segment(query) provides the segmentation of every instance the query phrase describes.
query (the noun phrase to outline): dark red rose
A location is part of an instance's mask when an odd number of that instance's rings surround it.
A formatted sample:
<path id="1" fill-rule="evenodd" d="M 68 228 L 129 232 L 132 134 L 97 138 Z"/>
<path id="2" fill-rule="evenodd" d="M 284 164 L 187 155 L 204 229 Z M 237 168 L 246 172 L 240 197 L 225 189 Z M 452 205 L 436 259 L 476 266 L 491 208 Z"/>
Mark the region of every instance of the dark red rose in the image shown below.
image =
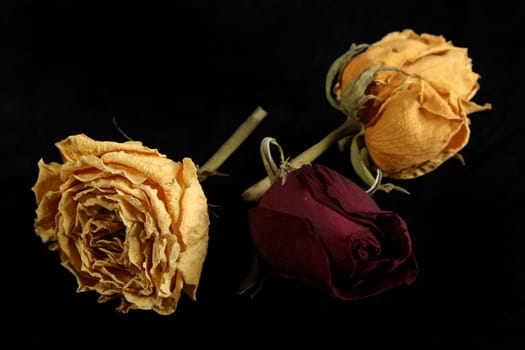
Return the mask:
<path id="1" fill-rule="evenodd" d="M 331 296 L 346 300 L 353 300 L 377 294 L 403 284 L 411 284 L 416 278 L 418 267 L 412 248 L 411 240 L 404 220 L 394 212 L 381 210 L 371 196 L 345 176 L 323 165 L 306 165 L 288 174 L 284 183 L 277 181 L 263 196 L 256 207 L 249 209 L 249 229 L 254 246 L 261 262 L 274 273 L 282 277 L 294 279 L 319 289 Z"/>

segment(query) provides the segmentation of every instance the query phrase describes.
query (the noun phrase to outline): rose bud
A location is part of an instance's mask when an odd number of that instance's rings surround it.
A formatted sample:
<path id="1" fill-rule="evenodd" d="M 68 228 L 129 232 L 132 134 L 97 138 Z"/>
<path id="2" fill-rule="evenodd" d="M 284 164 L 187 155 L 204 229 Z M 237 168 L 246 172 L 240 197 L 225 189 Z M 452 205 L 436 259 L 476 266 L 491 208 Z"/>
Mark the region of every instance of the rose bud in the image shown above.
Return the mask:
<path id="1" fill-rule="evenodd" d="M 95 291 L 100 294 L 99 303 L 115 299 L 121 300 L 117 310 L 125 313 L 132 309 L 152 310 L 164 315 L 174 312 L 182 292 L 195 299 L 203 263 L 207 253 L 209 221 L 207 199 L 197 178 L 196 167 L 190 158 L 185 158 L 180 162 L 172 161 L 155 149 L 149 149 L 136 140 L 122 143 L 94 140 L 80 133 L 57 143 L 63 163 L 38 161 L 39 173 L 37 181 L 32 188 L 36 198 L 37 207 L 34 225 L 36 233 L 49 248 L 59 253 L 61 264 L 75 276 L 78 284 L 78 292 Z"/>
<path id="2" fill-rule="evenodd" d="M 352 300 L 378 294 L 400 285 L 414 283 L 418 268 L 407 227 L 402 218 L 394 212 L 381 210 L 371 197 L 353 182 L 339 173 L 323 165 L 305 165 L 287 174 L 284 182 L 276 181 L 262 197 L 257 206 L 249 209 L 249 229 L 256 252 L 260 260 L 273 274 L 298 281 L 315 288 L 333 297 L 345 300 Z"/>
<path id="3" fill-rule="evenodd" d="M 356 112 L 356 117 L 364 123 L 365 129 L 364 141 L 370 160 L 382 171 L 384 176 L 397 179 L 410 179 L 430 172 L 455 155 L 467 145 L 470 134 L 468 115 L 475 112 L 491 109 L 491 104 L 479 105 L 471 101 L 479 88 L 478 80 L 480 76 L 472 70 L 472 63 L 467 54 L 467 49 L 455 46 L 441 36 L 426 34 L 419 35 L 408 29 L 401 32 L 391 32 L 379 41 L 358 52 L 341 66 L 334 92 L 338 101 L 345 104 L 349 98 L 356 100 L 355 96 L 350 97 L 352 88 L 359 79 L 372 74 L 366 81 L 366 89 L 360 100 L 364 102 Z"/>

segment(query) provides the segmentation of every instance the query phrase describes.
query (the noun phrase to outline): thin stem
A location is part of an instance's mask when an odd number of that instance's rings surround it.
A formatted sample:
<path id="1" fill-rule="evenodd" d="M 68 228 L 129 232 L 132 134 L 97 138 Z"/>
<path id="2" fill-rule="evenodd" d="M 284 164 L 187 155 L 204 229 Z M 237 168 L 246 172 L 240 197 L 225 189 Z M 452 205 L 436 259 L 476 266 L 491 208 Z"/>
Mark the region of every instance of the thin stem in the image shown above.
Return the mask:
<path id="1" fill-rule="evenodd" d="M 267 113 L 263 108 L 259 106 L 249 116 L 235 131 L 221 146 L 199 169 L 198 173 L 199 175 L 199 181 L 204 181 L 218 169 L 245 140 L 249 136 L 262 120 L 266 117 Z"/>
<path id="2" fill-rule="evenodd" d="M 315 160 L 327 150 L 335 143 L 344 137 L 357 133 L 361 128 L 361 123 L 353 118 L 347 118 L 344 123 L 339 126 L 320 140 L 319 142 L 313 145 L 291 160 L 289 164 L 292 168 L 296 169 Z M 262 179 L 247 189 L 242 194 L 242 196 L 245 201 L 258 201 L 271 185 L 270 177 L 267 177 Z"/>

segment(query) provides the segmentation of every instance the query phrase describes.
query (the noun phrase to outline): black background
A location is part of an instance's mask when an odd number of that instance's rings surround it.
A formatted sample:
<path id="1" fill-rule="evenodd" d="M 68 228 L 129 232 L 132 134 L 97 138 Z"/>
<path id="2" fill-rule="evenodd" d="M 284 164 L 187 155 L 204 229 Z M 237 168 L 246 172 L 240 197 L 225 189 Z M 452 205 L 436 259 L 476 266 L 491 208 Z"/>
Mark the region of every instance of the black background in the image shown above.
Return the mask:
<path id="1" fill-rule="evenodd" d="M 128 2 L 92 1 L 19 1 L 0 2 L 0 76 L 2 223 L 2 341 L 19 347 L 132 346 L 234 346 L 249 348 L 254 346 L 309 345 L 356 347 L 381 345 L 429 346 L 468 345 L 477 348 L 517 349 L 524 345 L 525 318 L 524 233 L 520 223 L 524 216 L 523 115 L 524 4 L 516 1 L 512 6 L 476 1 L 224 1 Z M 275 136 L 288 156 L 294 156 L 340 124 L 344 117 L 326 102 L 323 83 L 328 66 L 353 43 L 373 43 L 387 33 L 407 28 L 443 36 L 458 46 L 467 47 L 482 86 L 473 101 L 492 104 L 494 109 L 471 115 L 471 140 L 462 153 L 467 166 L 451 161 L 423 177 L 402 183 L 412 194 L 378 194 L 375 198 L 381 208 L 398 211 L 407 221 L 421 270 L 415 284 L 357 302 L 336 301 L 292 282 L 270 278 L 254 300 L 234 293 L 250 265 L 252 253 L 246 222 L 247 203 L 242 202 L 241 192 L 265 175 L 258 151 L 259 140 L 265 136 Z M 48 251 L 33 231 L 35 200 L 30 189 L 37 179 L 37 160 L 59 160 L 54 143 L 72 134 L 83 133 L 95 139 L 125 141 L 111 122 L 114 115 L 124 132 L 176 160 L 188 156 L 201 165 L 259 104 L 268 111 L 268 116 L 220 170 L 229 174 L 202 182 L 210 203 L 220 206 L 210 228 L 210 244 L 196 303 L 183 296 L 174 315 L 162 316 L 146 311 L 133 311 L 126 315 L 115 312 L 113 303 L 98 304 L 95 293 L 76 293 L 76 280 L 60 265 L 57 253 Z M 317 160 L 352 176 L 347 159 L 334 148 Z"/>

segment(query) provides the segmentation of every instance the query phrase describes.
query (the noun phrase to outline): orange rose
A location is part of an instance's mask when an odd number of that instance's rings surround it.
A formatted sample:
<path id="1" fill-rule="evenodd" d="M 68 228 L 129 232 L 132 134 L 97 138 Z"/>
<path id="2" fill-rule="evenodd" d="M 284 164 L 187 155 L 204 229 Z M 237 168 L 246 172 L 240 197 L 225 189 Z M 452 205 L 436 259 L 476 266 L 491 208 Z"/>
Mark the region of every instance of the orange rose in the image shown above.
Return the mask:
<path id="1" fill-rule="evenodd" d="M 474 112 L 491 109 L 491 104 L 479 105 L 471 101 L 479 88 L 479 75 L 472 71 L 471 59 L 467 55 L 467 49 L 456 47 L 441 36 L 426 34 L 418 35 L 409 29 L 399 32 L 392 32 L 352 57 L 340 68 L 338 81 L 334 88 L 336 100 L 344 104 L 346 99 L 355 97 L 350 90 L 355 86 L 355 82 L 367 74 L 372 74 L 366 82 L 366 89 L 361 97 L 360 108 L 355 111 L 356 116 L 365 124 L 364 142 L 370 159 L 382 171 L 384 176 L 399 179 L 409 179 L 428 173 L 459 152 L 468 142 L 470 134 L 468 115 Z"/>
<path id="2" fill-rule="evenodd" d="M 182 291 L 195 300 L 203 263 L 207 254 L 209 221 L 207 199 L 198 180 L 196 167 L 190 158 L 184 158 L 181 163 L 170 160 L 166 156 L 135 141 L 123 142 L 96 141 L 80 133 L 56 143 L 64 164 L 39 162 L 39 175 L 36 183 L 32 188 L 36 198 L 37 206 L 34 226 L 37 234 L 51 249 L 59 252 L 61 264 L 76 276 L 79 292 L 94 290 L 100 294 L 99 302 L 121 299 L 117 310 L 125 313 L 132 309 L 152 310 L 164 315 L 174 312 Z"/>

